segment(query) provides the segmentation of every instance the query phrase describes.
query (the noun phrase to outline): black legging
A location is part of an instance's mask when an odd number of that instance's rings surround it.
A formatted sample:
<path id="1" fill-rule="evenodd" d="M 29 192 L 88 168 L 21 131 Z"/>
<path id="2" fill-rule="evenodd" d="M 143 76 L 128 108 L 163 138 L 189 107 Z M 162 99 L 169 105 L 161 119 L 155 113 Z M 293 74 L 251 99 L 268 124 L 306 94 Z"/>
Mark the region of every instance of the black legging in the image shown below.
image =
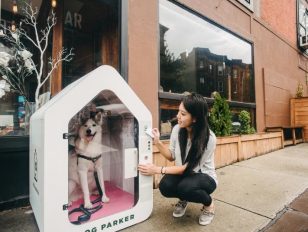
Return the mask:
<path id="1" fill-rule="evenodd" d="M 211 205 L 212 199 L 210 195 L 216 188 L 216 184 L 213 178 L 206 174 L 202 173 L 194 173 L 190 175 L 176 175 L 166 174 L 161 180 L 159 186 L 160 191 L 162 195 L 168 198 L 178 198 L 181 200 L 185 200 L 190 202 L 201 203 L 207 206 Z"/>

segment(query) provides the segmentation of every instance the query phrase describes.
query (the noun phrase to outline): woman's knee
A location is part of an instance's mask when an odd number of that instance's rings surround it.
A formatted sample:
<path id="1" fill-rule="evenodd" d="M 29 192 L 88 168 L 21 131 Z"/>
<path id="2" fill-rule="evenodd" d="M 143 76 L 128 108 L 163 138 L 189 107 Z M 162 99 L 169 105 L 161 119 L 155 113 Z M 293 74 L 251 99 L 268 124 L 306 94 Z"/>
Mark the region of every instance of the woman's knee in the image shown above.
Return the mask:
<path id="1" fill-rule="evenodd" d="M 159 185 L 159 189 L 162 195 L 166 197 L 173 197 L 175 194 L 175 190 L 176 188 L 174 184 L 170 181 L 167 180 L 169 179 L 164 179 L 164 178 L 160 181 Z"/>
<path id="2" fill-rule="evenodd" d="M 162 195 L 165 196 L 170 190 L 170 185 L 165 181 L 161 180 L 159 184 L 159 189 Z"/>

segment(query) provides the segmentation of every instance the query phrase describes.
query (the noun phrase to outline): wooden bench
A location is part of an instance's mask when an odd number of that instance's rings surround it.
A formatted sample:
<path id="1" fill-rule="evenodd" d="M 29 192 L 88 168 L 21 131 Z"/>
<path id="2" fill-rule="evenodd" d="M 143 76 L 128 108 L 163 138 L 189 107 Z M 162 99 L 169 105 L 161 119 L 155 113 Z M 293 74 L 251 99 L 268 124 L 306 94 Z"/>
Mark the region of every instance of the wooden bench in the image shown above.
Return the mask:
<path id="1" fill-rule="evenodd" d="M 284 138 L 283 144 L 284 146 L 291 145 L 295 145 L 299 143 L 304 142 L 304 126 L 298 125 L 294 126 L 290 126 L 272 127 L 266 127 L 266 131 L 269 132 L 282 131 L 283 133 L 283 140 Z"/>

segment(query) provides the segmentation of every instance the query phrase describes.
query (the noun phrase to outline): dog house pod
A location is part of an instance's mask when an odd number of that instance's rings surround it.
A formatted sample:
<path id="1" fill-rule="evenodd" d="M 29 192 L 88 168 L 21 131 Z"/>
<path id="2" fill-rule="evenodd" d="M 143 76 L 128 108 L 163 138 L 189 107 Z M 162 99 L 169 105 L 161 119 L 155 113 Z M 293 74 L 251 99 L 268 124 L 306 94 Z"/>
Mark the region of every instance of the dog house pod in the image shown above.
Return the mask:
<path id="1" fill-rule="evenodd" d="M 77 232 L 116 231 L 140 222 L 148 218 L 152 211 L 153 203 L 152 177 L 140 175 L 137 169 L 138 163 L 152 162 L 152 139 L 144 132 L 153 125 L 150 112 L 132 90 L 115 69 L 109 66 L 101 66 L 69 85 L 33 114 L 30 124 L 30 201 L 40 231 L 45 232 L 64 231 Z M 77 225 L 69 213 L 75 203 L 69 205 L 68 194 L 68 177 L 69 157 L 74 149 L 74 142 L 69 143 L 71 136 L 79 136 L 76 132 L 72 132 L 71 125 L 73 121 L 81 115 L 86 116 L 85 110 L 90 104 L 94 105 L 95 111 L 102 110 L 104 114 L 104 120 L 102 124 L 103 142 L 104 151 L 102 157 L 105 186 L 110 202 L 102 203 L 102 207 L 99 211 L 92 214 L 90 219 Z"/>

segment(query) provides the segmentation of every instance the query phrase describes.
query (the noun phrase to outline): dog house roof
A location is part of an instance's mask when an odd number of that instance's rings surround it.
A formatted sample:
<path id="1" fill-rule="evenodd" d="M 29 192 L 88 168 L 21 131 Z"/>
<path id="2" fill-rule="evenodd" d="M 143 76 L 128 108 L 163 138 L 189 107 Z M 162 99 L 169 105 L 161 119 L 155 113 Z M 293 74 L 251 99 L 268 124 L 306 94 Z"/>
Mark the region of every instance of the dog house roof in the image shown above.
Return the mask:
<path id="1" fill-rule="evenodd" d="M 62 122 L 66 122 L 97 96 L 102 90 L 110 90 L 119 98 L 112 99 L 112 98 L 103 99 L 101 100 L 107 104 L 96 107 L 106 110 L 110 110 L 111 107 L 115 112 L 124 113 L 124 111 L 128 109 L 136 118 L 139 122 L 146 118 L 147 119 L 151 118 L 151 114 L 146 107 L 117 71 L 113 67 L 106 65 L 101 66 L 69 85 L 39 109 L 31 118 L 31 120 L 43 119 L 47 119 L 51 122 L 60 118 Z M 108 97 L 108 91 L 107 92 Z"/>

